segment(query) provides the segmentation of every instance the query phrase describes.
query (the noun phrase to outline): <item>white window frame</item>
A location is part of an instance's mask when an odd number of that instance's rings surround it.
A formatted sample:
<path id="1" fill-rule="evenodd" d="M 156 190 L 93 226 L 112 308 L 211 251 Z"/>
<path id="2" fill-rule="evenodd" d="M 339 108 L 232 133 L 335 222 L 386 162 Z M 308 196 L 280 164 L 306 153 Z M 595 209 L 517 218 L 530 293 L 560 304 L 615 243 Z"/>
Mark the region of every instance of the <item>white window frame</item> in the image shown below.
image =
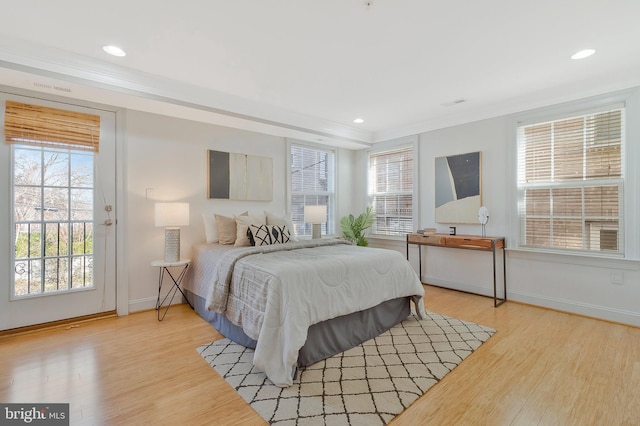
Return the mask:
<path id="1" fill-rule="evenodd" d="M 336 148 L 324 145 L 288 139 L 286 145 L 286 161 L 287 203 L 287 211 L 295 226 L 298 221 L 294 221 L 293 213 L 292 198 L 295 194 L 302 195 L 312 195 L 327 196 L 329 200 L 328 204 L 327 215 L 328 221 L 322 225 L 322 235 L 335 235 L 336 229 L 337 202 L 338 198 L 337 177 L 338 153 Z M 329 185 L 330 190 L 323 192 L 293 193 L 291 178 L 292 173 L 290 161 L 293 147 L 298 147 L 326 152 L 330 154 L 333 159 L 333 164 L 328 165 L 329 169 L 329 175 L 332 181 Z M 308 231 L 302 234 L 295 233 L 298 237 L 307 238 L 311 238 L 311 226 Z"/>
<path id="2" fill-rule="evenodd" d="M 509 226 L 508 241 L 509 251 L 536 254 L 550 260 L 563 263 L 582 264 L 582 259 L 593 259 L 602 258 L 604 262 L 616 259 L 625 260 L 637 260 L 640 252 L 640 246 L 633 236 L 640 230 L 640 220 L 636 218 L 640 199 L 636 194 L 640 187 L 636 182 L 640 175 L 637 171 L 637 157 L 640 153 L 640 146 L 633 142 L 640 137 L 640 121 L 631 118 L 640 112 L 640 89 L 629 89 L 557 105 L 540 108 L 511 116 L 508 133 L 511 143 L 507 144 L 508 150 L 507 174 L 509 178 L 505 183 L 508 196 L 507 201 L 509 208 Z M 621 228 L 620 249 L 623 254 L 604 253 L 591 251 L 575 251 L 525 247 L 520 240 L 518 170 L 518 127 L 548 121 L 554 121 L 601 111 L 616 105 L 625 106 L 627 119 L 624 128 L 622 175 L 624 180 L 622 196 L 624 203 L 619 207 L 624 223 Z M 589 264 L 593 266 L 599 265 L 607 267 L 608 263 L 600 263 L 596 260 Z"/>
<path id="3" fill-rule="evenodd" d="M 413 153 L 413 176 L 412 199 L 412 231 L 417 229 L 418 207 L 420 156 L 419 158 L 418 139 L 417 135 L 412 137 L 403 138 L 385 142 L 377 143 L 374 149 L 368 150 L 366 155 L 366 205 L 373 205 L 373 195 L 371 191 L 371 180 L 370 159 L 372 155 L 408 148 L 412 149 Z M 397 240 L 404 240 L 406 233 L 394 234 L 378 233 L 375 222 L 370 231 L 370 238 Z"/>

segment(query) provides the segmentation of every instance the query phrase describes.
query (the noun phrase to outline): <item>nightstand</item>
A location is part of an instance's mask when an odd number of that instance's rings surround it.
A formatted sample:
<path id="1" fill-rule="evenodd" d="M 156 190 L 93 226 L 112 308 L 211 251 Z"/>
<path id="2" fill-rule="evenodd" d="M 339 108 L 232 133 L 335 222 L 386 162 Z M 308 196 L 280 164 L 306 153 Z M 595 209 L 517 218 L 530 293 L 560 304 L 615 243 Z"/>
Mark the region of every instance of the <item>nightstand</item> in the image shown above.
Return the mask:
<path id="1" fill-rule="evenodd" d="M 158 312 L 158 321 L 162 321 L 170 307 L 177 292 L 179 291 L 193 310 L 193 307 L 180 287 L 180 285 L 186 273 L 191 261 L 190 259 L 183 259 L 181 260 L 172 262 L 168 262 L 163 260 L 156 260 L 151 262 L 151 266 L 159 268 L 158 291 L 158 296 L 156 305 L 156 309 Z M 173 289 L 172 287 L 160 302 L 161 291 L 165 275 L 165 274 L 169 276 L 173 284 Z M 171 298 L 161 318 L 161 308 L 169 296 L 170 294 Z M 177 275 L 172 274 L 171 268 L 178 269 Z"/>

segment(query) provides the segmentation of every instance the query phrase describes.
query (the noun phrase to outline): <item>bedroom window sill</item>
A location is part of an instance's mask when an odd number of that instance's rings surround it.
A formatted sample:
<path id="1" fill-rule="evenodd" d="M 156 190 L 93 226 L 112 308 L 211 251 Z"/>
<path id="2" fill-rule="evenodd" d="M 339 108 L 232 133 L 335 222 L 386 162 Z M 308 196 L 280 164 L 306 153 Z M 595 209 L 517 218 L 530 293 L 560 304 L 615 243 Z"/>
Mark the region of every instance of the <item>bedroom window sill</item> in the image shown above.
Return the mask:
<path id="1" fill-rule="evenodd" d="M 341 236 L 340 235 L 332 234 L 324 234 L 320 237 L 322 238 L 325 239 L 330 239 L 341 238 Z M 312 237 L 308 235 L 305 235 L 301 236 L 299 235 L 297 236 L 298 240 L 310 240 L 313 238 Z"/>
<path id="2" fill-rule="evenodd" d="M 619 269 L 634 271 L 640 270 L 640 260 L 608 256 L 590 256 L 582 254 L 577 254 L 561 253 L 527 249 L 521 248 L 507 248 L 506 250 L 510 258 L 517 259 L 522 259 L 530 261 L 549 262 L 574 265 L 589 266 L 604 268 Z"/>
<path id="3" fill-rule="evenodd" d="M 403 242 L 407 240 L 405 235 L 380 235 L 374 234 L 376 235 L 366 235 L 367 239 L 372 240 L 380 240 L 395 241 L 399 241 Z"/>

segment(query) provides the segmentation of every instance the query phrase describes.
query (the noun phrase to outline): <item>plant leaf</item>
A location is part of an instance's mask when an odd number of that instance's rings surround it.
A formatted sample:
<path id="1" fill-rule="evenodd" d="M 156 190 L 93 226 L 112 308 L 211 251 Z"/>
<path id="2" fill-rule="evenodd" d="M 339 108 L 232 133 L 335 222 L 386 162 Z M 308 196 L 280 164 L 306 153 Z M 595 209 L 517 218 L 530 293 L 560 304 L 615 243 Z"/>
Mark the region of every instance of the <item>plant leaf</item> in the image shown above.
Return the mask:
<path id="1" fill-rule="evenodd" d="M 343 237 L 349 241 L 354 242 L 360 246 L 368 246 L 368 242 L 365 236 L 365 231 L 372 226 L 375 220 L 375 213 L 372 206 L 367 206 L 364 212 L 357 217 L 351 215 L 341 218 L 340 223 L 343 235 Z"/>

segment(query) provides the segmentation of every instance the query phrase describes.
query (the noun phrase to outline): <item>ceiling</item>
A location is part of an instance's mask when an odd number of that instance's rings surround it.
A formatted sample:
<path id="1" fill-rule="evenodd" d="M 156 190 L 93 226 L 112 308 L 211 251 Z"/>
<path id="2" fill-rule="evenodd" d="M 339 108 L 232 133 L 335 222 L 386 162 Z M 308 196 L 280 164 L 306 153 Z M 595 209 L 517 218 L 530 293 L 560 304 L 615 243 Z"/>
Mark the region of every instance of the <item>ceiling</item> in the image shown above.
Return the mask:
<path id="1" fill-rule="evenodd" d="M 373 143 L 434 129 L 640 85 L 640 0 L 542 0 L 525 2 L 509 0 L 462 1 L 404 0 L 233 0 L 186 0 L 175 2 L 112 0 L 101 5 L 84 0 L 21 0 L 3 8 L 0 29 L 0 83 L 100 102 L 354 148 L 366 147 Z M 101 50 L 104 44 L 116 44 L 128 52 L 124 58 L 110 57 Z M 597 49 L 596 55 L 580 60 L 569 59 L 574 52 L 586 48 Z M 356 116 L 366 120 L 361 125 L 351 122 Z"/>

